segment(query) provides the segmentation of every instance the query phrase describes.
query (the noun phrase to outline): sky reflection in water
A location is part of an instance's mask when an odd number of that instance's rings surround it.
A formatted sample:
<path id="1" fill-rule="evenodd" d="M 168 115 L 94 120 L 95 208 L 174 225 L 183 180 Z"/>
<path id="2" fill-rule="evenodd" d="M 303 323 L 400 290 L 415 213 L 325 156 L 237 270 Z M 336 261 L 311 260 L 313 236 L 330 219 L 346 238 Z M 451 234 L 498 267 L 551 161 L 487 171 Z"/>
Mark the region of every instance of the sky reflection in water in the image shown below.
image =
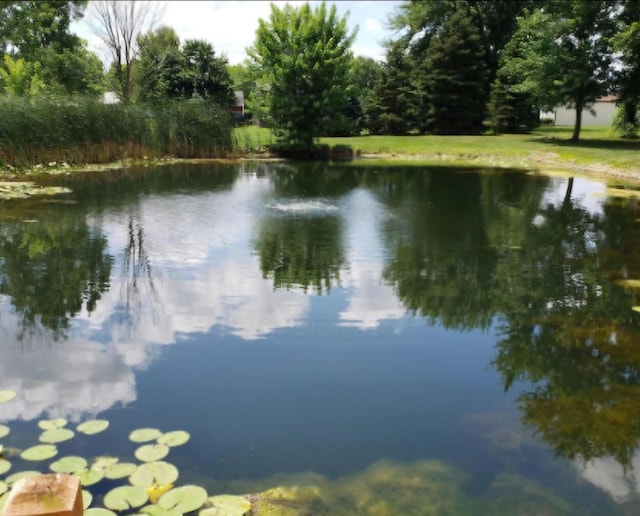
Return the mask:
<path id="1" fill-rule="evenodd" d="M 131 184 L 126 192 L 103 193 L 104 185 L 78 182 L 75 205 L 44 204 L 34 212 L 50 235 L 45 238 L 19 213 L 3 223 L 0 265 L 1 388 L 14 388 L 21 396 L 0 409 L 1 422 L 63 416 L 75 421 L 95 416 L 107 417 L 122 435 L 139 426 L 180 427 L 192 432 L 191 450 L 176 459 L 188 477 L 241 492 L 275 475 L 295 475 L 307 471 L 346 481 L 350 476 L 391 459 L 401 465 L 434 460 L 462 472 L 461 489 L 470 496 L 512 490 L 525 499 L 527 481 L 543 490 L 552 488 L 573 508 L 627 507 L 636 500 L 638 485 L 620 464 L 621 457 L 590 455 L 584 467 L 578 455 L 584 448 L 567 444 L 563 429 L 548 429 L 534 394 L 555 382 L 545 378 L 545 363 L 528 365 L 522 353 L 539 341 L 547 347 L 584 338 L 587 345 L 608 332 L 624 341 L 638 332 L 629 293 L 612 285 L 611 269 L 640 272 L 635 247 L 615 248 L 635 234 L 636 207 L 608 201 L 599 183 L 508 174 L 458 174 L 449 170 L 353 169 L 297 170 L 289 165 L 260 166 L 255 172 L 224 167 L 224 174 L 198 167 L 161 173 L 167 182 Z M 69 236 L 55 234 L 57 225 L 74 228 L 80 219 L 94 244 L 81 266 L 98 263 L 111 274 L 94 304 L 85 302 L 52 323 L 42 307 L 34 319 L 26 318 L 30 296 L 21 306 L 11 266 L 15 251 L 37 260 Z M 567 325 L 585 326 L 585 310 L 599 319 L 591 336 L 566 332 Z M 599 313 L 598 299 L 604 295 L 615 309 L 628 305 L 624 314 Z M 557 513 L 564 506 L 543 495 L 531 503 Z M 604 443 L 601 449 L 614 454 L 616 443 Z M 577 369 L 564 386 L 582 379 Z M 631 466 L 638 460 L 632 435 Z M 541 249 L 540 257 L 528 259 L 530 249 Z M 585 384 L 570 396 L 594 388 Z M 550 283 L 533 293 L 538 282 Z"/>

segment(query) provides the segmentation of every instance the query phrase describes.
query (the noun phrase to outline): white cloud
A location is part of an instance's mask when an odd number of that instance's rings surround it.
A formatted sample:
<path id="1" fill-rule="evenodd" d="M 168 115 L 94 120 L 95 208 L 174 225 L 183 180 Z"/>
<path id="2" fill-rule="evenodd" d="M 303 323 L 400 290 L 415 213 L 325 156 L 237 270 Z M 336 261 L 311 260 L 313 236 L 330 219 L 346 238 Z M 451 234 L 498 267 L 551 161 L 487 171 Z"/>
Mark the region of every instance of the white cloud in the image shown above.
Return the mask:
<path id="1" fill-rule="evenodd" d="M 341 272 L 342 284 L 349 292 L 347 307 L 339 315 L 341 326 L 350 326 L 365 330 L 376 329 L 384 320 L 396 320 L 403 317 L 406 311 L 391 287 L 382 281 L 383 267 L 383 246 L 380 240 L 381 213 L 384 213 L 371 193 L 363 190 L 355 190 L 346 201 L 348 205 L 347 212 L 359 214 L 345 221 L 347 226 L 346 232 L 348 240 L 347 259 L 349 263 L 349 269 Z"/>
<path id="2" fill-rule="evenodd" d="M 377 20 L 371 18 L 367 18 L 365 21 L 365 27 L 366 31 L 371 32 L 382 32 L 383 30 L 382 24 Z"/>
<path id="3" fill-rule="evenodd" d="M 188 1 L 160 1 L 162 15 L 159 24 L 174 28 L 182 41 L 186 39 L 203 39 L 210 42 L 218 54 L 224 54 L 231 64 L 241 63 L 246 57 L 246 48 L 253 44 L 258 26 L 259 19 L 269 19 L 271 1 Z M 353 49 L 354 53 L 379 59 L 383 53 L 378 42 L 370 38 L 373 33 L 380 35 L 384 30 L 381 22 L 395 6 L 395 2 L 372 2 L 366 7 L 367 2 L 335 2 L 339 13 L 351 12 L 347 19 L 350 27 L 361 26 L 367 29 L 359 31 Z M 101 41 L 93 32 L 90 26 L 91 12 L 90 7 L 84 19 L 73 23 L 71 29 L 80 36 L 88 40 L 90 49 L 97 53 L 105 61 L 110 60 L 108 52 Z M 294 5 L 302 5 L 305 1 L 273 1 L 276 6 L 281 7 L 288 3 Z M 311 5 L 320 3 L 312 0 Z"/>
<path id="4" fill-rule="evenodd" d="M 635 472 L 640 471 L 640 456 L 637 454 L 632 460 L 632 464 L 630 470 L 626 473 L 618 461 L 610 457 L 591 460 L 583 467 L 578 464 L 575 465 L 579 472 L 587 481 L 606 492 L 610 496 L 614 502 L 621 504 L 639 496 L 640 494 L 640 478 L 636 477 Z"/>

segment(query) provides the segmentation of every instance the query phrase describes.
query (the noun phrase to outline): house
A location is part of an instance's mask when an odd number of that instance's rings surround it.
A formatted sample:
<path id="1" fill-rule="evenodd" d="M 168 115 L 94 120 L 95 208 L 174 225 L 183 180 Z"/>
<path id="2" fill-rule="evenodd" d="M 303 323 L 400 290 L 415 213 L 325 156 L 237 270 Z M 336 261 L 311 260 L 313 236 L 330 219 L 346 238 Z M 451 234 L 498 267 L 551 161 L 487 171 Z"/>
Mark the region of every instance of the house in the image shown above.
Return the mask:
<path id="1" fill-rule="evenodd" d="M 242 91 L 235 91 L 234 93 L 235 99 L 234 103 L 229 107 L 229 111 L 230 111 L 235 121 L 240 122 L 244 119 L 245 112 L 244 111 L 244 95 Z"/>
<path id="2" fill-rule="evenodd" d="M 614 95 L 609 95 L 597 99 L 590 109 L 583 110 L 582 115 L 582 125 L 587 126 L 608 126 L 612 125 L 615 114 L 618 97 Z M 574 108 L 564 107 L 557 107 L 554 112 L 541 114 L 541 118 L 545 118 L 548 114 L 548 118 L 552 118 L 555 126 L 563 126 L 561 125 L 573 126 L 575 122 L 576 113 Z"/>

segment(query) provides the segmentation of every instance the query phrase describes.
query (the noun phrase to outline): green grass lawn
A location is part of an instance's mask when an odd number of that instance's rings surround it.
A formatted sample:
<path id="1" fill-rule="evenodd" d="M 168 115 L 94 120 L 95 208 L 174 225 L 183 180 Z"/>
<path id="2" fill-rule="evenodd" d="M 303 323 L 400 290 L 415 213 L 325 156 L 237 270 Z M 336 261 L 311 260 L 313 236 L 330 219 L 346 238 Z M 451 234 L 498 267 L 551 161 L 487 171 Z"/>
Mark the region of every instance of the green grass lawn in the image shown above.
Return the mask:
<path id="1" fill-rule="evenodd" d="M 581 132 L 581 139 L 577 142 L 570 141 L 572 127 L 564 126 L 560 127 L 544 126 L 529 134 L 517 135 L 443 136 L 426 135 L 330 137 L 319 138 L 320 143 L 332 145 L 347 145 L 364 155 L 376 155 L 385 160 L 412 159 L 418 161 L 468 163 L 483 165 L 517 167 L 531 167 L 548 169 L 559 168 L 571 168 L 591 173 L 619 172 L 624 175 L 640 177 L 640 140 L 624 140 L 614 135 L 609 127 L 584 127 Z M 250 126 L 235 129 L 235 137 L 241 152 L 251 152 L 276 141 L 269 129 Z"/>

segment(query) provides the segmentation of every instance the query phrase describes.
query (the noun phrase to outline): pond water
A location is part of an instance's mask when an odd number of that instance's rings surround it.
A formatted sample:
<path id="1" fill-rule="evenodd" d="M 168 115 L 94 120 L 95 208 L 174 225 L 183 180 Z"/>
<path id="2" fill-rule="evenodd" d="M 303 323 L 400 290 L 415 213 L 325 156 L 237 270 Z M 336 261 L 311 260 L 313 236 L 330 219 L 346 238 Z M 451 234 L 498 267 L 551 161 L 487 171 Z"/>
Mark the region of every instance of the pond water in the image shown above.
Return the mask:
<path id="1" fill-rule="evenodd" d="M 13 389 L 18 396 L 0 406 L 0 422 L 12 430 L 0 443 L 19 450 L 37 443 L 42 419 L 67 418 L 69 428 L 94 417 L 110 421 L 109 429 L 95 436 L 81 436 L 59 444 L 60 455 L 113 455 L 130 462 L 138 445 L 127 440 L 131 431 L 143 427 L 187 431 L 192 438 L 165 458 L 180 469 L 180 484 L 200 484 L 210 493 L 245 494 L 281 486 L 301 488 L 288 508 L 296 514 L 633 514 L 639 511 L 640 364 L 640 290 L 627 280 L 640 278 L 640 201 L 626 189 L 616 196 L 598 182 L 505 171 L 363 164 L 303 164 L 249 162 L 234 164 L 186 164 L 54 177 L 45 182 L 68 187 L 73 192 L 59 197 L 0 202 L 0 389 Z M 21 469 L 47 470 L 48 461 L 30 464 L 16 456 L 2 479 Z M 111 485 L 102 481 L 90 488 L 98 497 Z"/>

